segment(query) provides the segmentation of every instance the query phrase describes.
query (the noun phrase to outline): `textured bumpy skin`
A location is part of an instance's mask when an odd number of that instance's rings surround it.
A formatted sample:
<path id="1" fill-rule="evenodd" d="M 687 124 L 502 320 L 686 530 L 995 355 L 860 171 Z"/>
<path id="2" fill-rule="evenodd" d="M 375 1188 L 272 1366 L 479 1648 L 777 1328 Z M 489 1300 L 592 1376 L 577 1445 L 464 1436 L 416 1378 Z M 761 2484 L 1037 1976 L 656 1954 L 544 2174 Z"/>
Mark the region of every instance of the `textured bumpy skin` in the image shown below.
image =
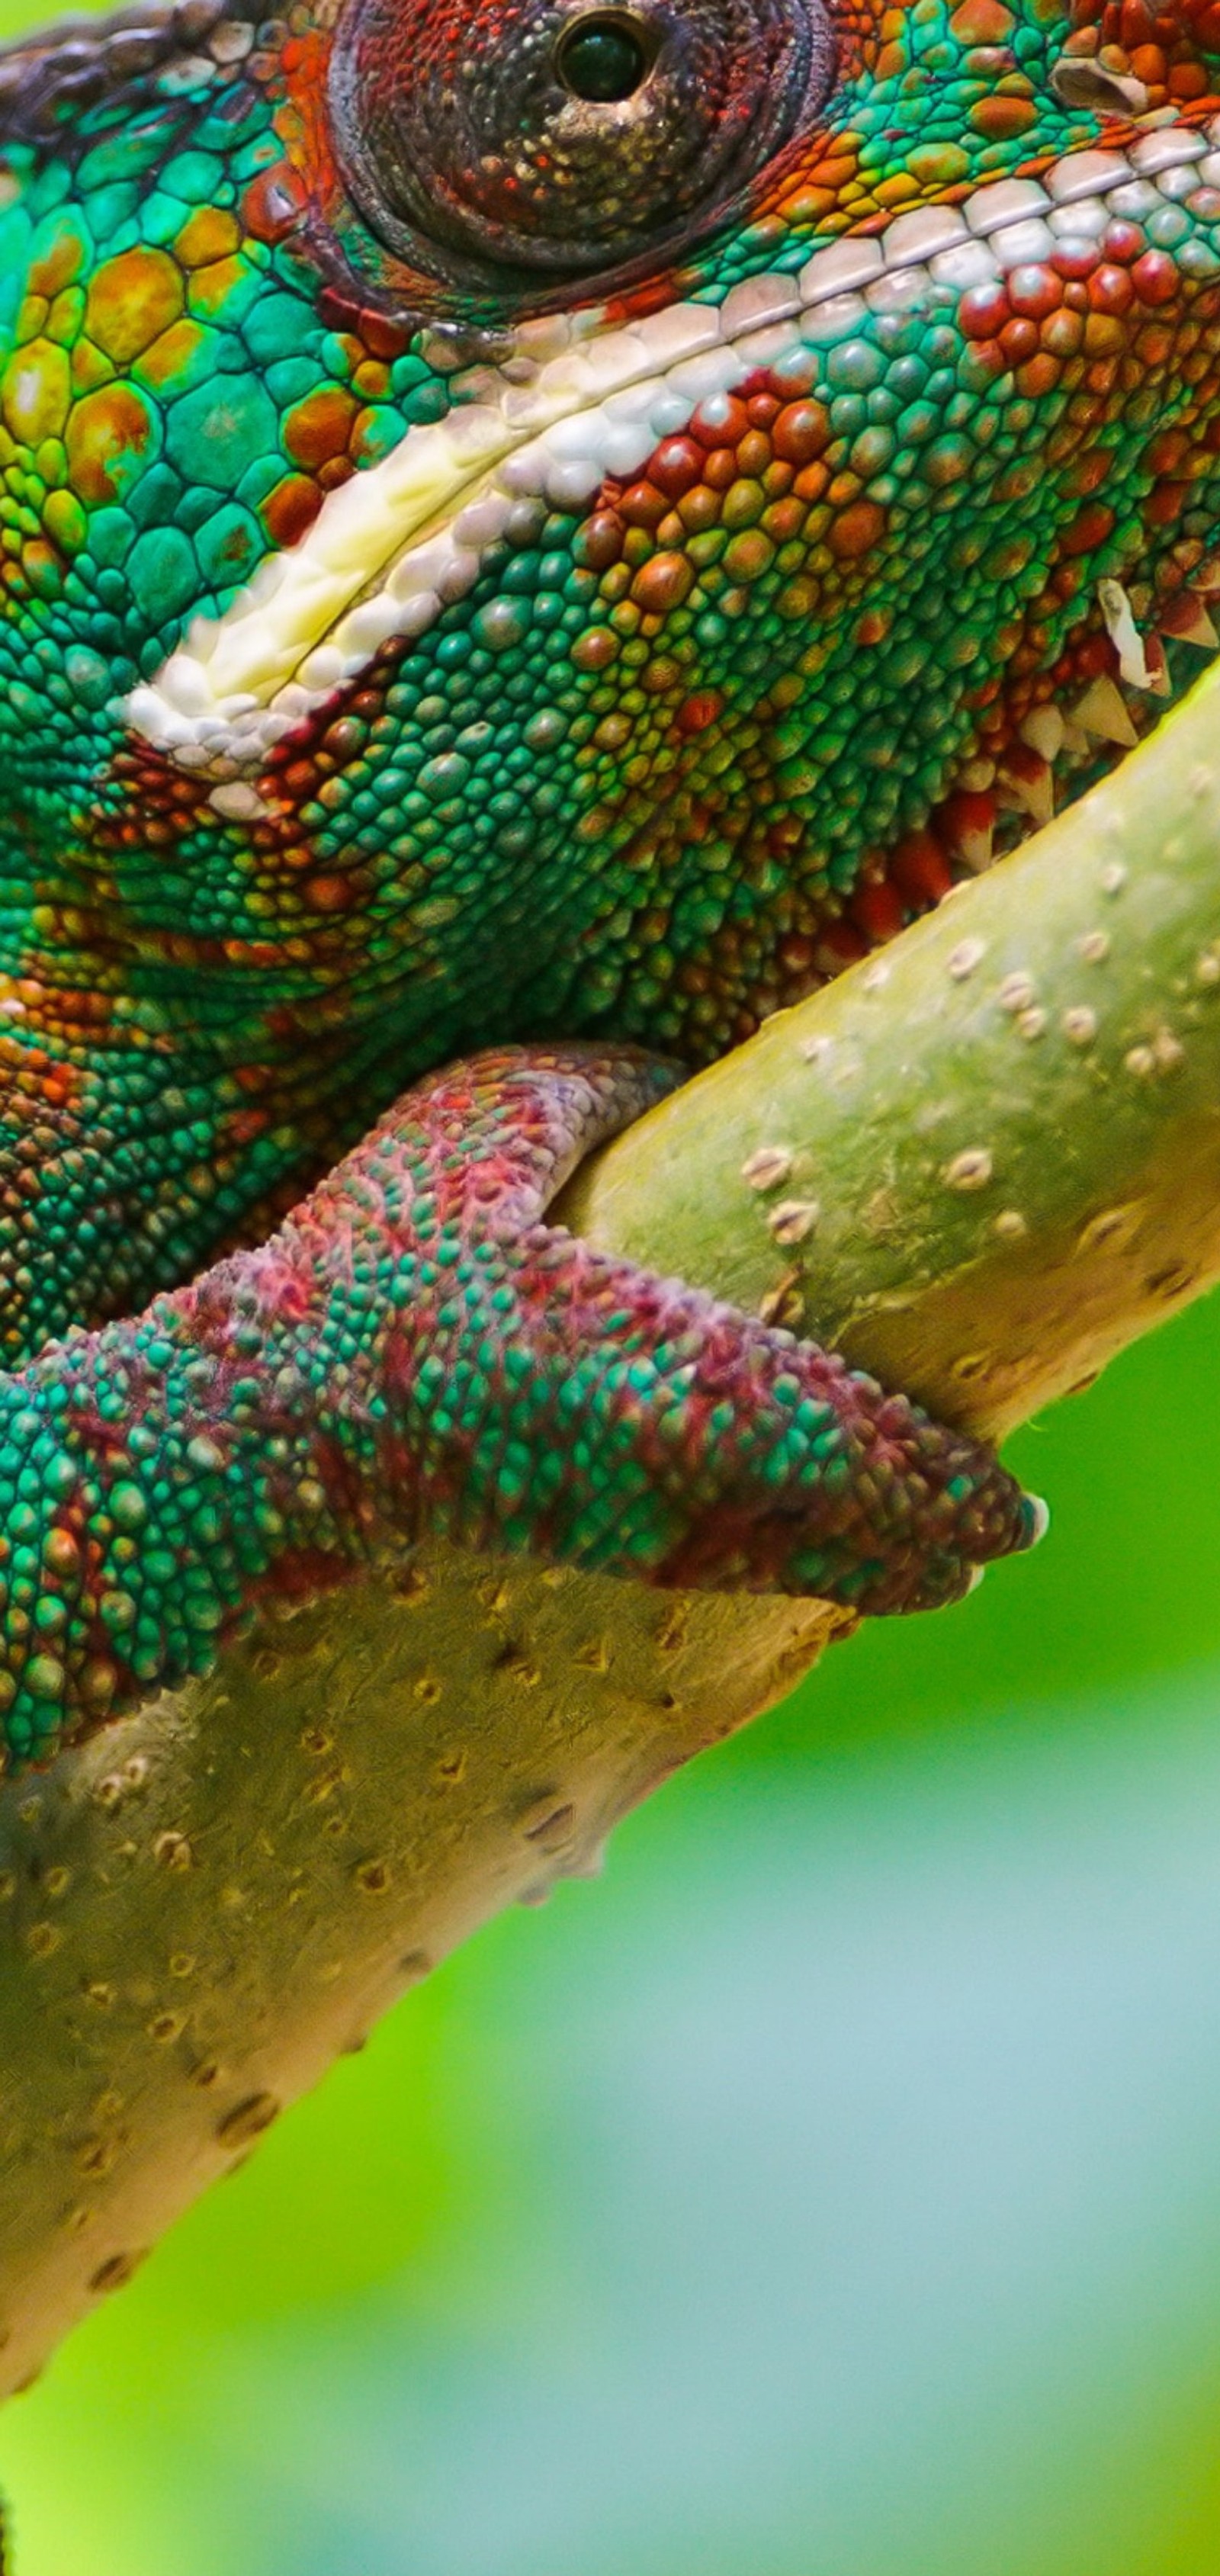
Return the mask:
<path id="1" fill-rule="evenodd" d="M 1033 1516 L 992 1461 L 810 1349 L 586 1254 L 539 1222 L 555 1173 L 656 1086 L 632 1040 L 691 1064 L 721 1050 L 1003 849 L 1137 735 L 1208 649 L 1220 506 L 1220 14 L 1213 0 L 959 0 L 639 0 L 344 0 L 269 21 L 187 0 L 179 8 L 61 32 L 0 59 L 0 780 L 0 1692 L 9 1757 L 23 1759 L 206 1658 L 266 1588 L 317 1580 L 428 1525 L 663 1578 L 808 1586 L 881 1610 L 951 1598 L 983 1559 L 1029 1539 Z M 340 1161 L 407 1083 L 470 1049 L 511 1045 L 414 1093 L 345 1166 Z M 210 1258 L 263 1240 L 319 1172 L 333 1175 L 271 1242 L 183 1288 Z"/>
<path id="2" fill-rule="evenodd" d="M 1025 1509 L 1002 1471 L 843 1364 L 682 1288 L 652 1280 L 537 1222 L 541 1206 L 580 1153 L 658 1095 L 647 1064 L 569 1049 L 556 1057 L 487 1056 L 421 1086 L 260 1250 L 217 1266 L 199 1284 L 156 1299 L 142 1321 L 74 1338 L 54 1366 L 20 1371 L 0 1393 L 0 1457 L 10 1529 L 21 1529 L 23 1477 L 38 1499 L 28 1519 L 32 1646 L 10 1721 L 56 1719 L 66 1667 L 87 1710 L 129 1703 L 141 1686 L 203 1669 L 218 1631 L 264 1589 L 314 1588 L 424 1525 L 481 1547 L 540 1547 L 590 1568 L 683 1583 L 816 1590 L 877 1611 L 935 1605 L 961 1590 L 963 1553 L 986 1557 L 1029 1536 Z"/>

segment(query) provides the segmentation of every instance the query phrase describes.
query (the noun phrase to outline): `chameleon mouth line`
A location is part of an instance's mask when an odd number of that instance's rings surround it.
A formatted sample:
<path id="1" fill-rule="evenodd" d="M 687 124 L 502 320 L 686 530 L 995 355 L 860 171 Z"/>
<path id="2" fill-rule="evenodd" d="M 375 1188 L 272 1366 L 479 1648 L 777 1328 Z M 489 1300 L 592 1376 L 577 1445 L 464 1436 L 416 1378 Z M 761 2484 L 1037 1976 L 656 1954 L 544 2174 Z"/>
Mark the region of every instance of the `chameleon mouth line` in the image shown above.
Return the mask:
<path id="1" fill-rule="evenodd" d="M 1167 711 L 1173 689 L 1164 646 L 1189 646 L 1213 661 L 1220 653 L 1220 638 L 1209 607 L 1220 602 L 1219 553 L 1198 565 L 1175 596 L 1156 603 L 1110 579 L 1098 584 L 1099 625 L 1108 633 L 1114 667 L 1057 696 L 1041 699 L 1023 716 L 1010 741 L 992 753 L 967 753 L 946 793 L 920 824 L 877 855 L 838 919 L 828 925 L 815 960 L 818 981 L 889 939 L 912 912 L 934 908 L 954 887 L 1039 837 L 1053 822 L 1058 807 L 1072 804 L 1102 774 L 1114 774 Z M 1140 627 L 1136 611 L 1157 621 Z"/>
<path id="2" fill-rule="evenodd" d="M 386 641 L 419 635 L 476 583 L 487 550 L 506 534 L 521 503 L 582 512 L 607 476 L 636 473 L 658 441 L 683 429 L 698 405 L 733 390 L 750 373 L 844 340 L 876 314 L 957 307 L 963 294 L 1053 255 L 1063 239 L 1097 238 L 1114 217 L 1139 217 L 1196 189 L 1220 189 L 1220 117 L 1202 129 L 1152 124 L 1125 151 L 1096 147 L 1063 157 L 1045 179 L 1005 179 L 980 188 L 959 205 L 931 204 L 897 216 L 880 235 L 847 235 L 815 251 L 798 272 L 768 272 L 731 288 L 721 304 L 691 300 L 612 331 L 598 330 L 598 315 L 545 316 L 519 326 L 510 369 L 478 368 L 454 382 L 460 399 L 444 422 L 409 431 L 385 459 L 334 491 L 300 543 L 272 558 L 219 620 L 198 620 L 152 683 L 133 690 L 124 710 L 133 729 L 177 762 L 225 784 L 257 774 L 271 746 L 359 675 Z M 1199 243 L 1196 262 L 1214 274 L 1220 255 Z"/>
<path id="3" fill-rule="evenodd" d="M 1079 631 L 1092 649 L 1101 640 L 1108 665 L 1098 668 L 1095 648 L 1073 683 L 1065 671 L 1042 673 L 1043 693 L 1012 719 L 1006 738 L 965 749 L 940 796 L 919 821 L 863 853 L 859 878 L 842 902 L 824 902 L 806 992 L 885 944 L 914 916 L 935 909 L 957 887 L 1033 842 L 1103 777 L 1114 777 L 1183 693 L 1184 673 L 1171 673 L 1166 647 L 1189 647 L 1211 663 L 1220 657 L 1220 635 L 1210 609 L 1220 614 L 1220 550 L 1196 563 L 1174 593 L 1157 599 L 1150 584 L 1127 588 L 1110 577 L 1096 584 L 1097 613 Z"/>
<path id="4" fill-rule="evenodd" d="M 1102 765 L 1112 771 L 1146 738 L 1172 696 L 1165 644 L 1185 644 L 1211 660 L 1220 655 L 1220 639 L 1209 609 L 1220 601 L 1220 556 L 1209 556 L 1172 600 L 1157 604 L 1155 626 L 1141 626 L 1123 582 L 1099 581 L 1099 612 L 1114 650 L 1114 670 L 1094 676 L 1074 697 L 1048 698 L 1029 709 L 1012 740 L 996 757 L 969 756 L 923 831 L 936 839 L 954 876 L 980 876 L 999 856 L 1032 840 L 1055 818 L 1055 790 L 1066 788 L 1068 805 Z"/>

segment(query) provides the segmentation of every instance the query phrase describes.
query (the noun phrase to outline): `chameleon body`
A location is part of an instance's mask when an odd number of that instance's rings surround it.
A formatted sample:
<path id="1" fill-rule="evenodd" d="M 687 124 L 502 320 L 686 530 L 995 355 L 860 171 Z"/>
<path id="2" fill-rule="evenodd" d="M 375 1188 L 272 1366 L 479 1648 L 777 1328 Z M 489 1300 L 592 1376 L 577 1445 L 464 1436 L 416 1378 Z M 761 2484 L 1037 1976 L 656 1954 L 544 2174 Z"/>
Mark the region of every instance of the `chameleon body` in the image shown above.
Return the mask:
<path id="1" fill-rule="evenodd" d="M 986 1454 L 820 1352 L 547 1231 L 544 1204 L 575 1156 L 694 1065 L 863 952 L 1037 822 L 1136 736 L 1209 649 L 1220 518 L 1220 11 L 1211 0 L 895 0 L 615 0 L 348 0 L 264 22 L 209 0 L 56 32 L 0 57 L 0 1476 L 0 1697 L 8 1759 L 23 1761 L 207 1661 L 265 1591 L 321 1581 L 426 1527 L 658 1579 L 813 1588 L 872 1610 L 933 1605 L 1035 1531 L 1034 1511 Z"/>

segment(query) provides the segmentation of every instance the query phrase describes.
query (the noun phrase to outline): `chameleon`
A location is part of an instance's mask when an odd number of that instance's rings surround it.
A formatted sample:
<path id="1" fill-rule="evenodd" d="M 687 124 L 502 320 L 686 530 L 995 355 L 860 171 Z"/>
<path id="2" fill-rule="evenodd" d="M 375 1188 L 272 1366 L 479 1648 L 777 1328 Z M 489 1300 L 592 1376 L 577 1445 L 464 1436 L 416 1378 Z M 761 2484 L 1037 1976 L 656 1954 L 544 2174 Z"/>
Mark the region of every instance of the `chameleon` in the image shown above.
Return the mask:
<path id="1" fill-rule="evenodd" d="M 939 1606 L 1040 1533 L 1042 1511 L 984 1448 L 807 1340 L 599 1254 L 546 1220 L 550 1200 L 580 1154 L 1034 830 L 1137 740 L 1218 643 L 1208 604 L 1220 588 L 1220 4 L 1203 0 L 297 0 L 275 19 L 233 0 L 160 0 L 13 44 L 0 57 L 0 1726 L 6 1766 L 21 1767 L 209 1663 L 271 1595 L 292 1598 L 431 1531 L 647 1581 L 810 1591 L 873 1614 Z"/>

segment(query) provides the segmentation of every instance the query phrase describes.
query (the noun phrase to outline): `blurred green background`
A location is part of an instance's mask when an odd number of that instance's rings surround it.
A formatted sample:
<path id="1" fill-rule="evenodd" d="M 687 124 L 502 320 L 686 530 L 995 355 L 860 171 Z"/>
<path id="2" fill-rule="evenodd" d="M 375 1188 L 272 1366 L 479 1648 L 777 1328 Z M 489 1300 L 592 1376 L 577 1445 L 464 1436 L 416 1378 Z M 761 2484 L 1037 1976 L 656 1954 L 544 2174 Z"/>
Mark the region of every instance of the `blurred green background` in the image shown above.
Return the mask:
<path id="1" fill-rule="evenodd" d="M 1054 1507 L 1051 1539 L 949 1615 L 868 1631 L 767 1720 L 672 1784 L 614 1838 L 606 1876 L 496 1924 L 411 1997 L 82 2330 L 0 2426 L 0 2473 L 17 2512 L 18 2576 L 1212 2576 L 1220 2554 L 1220 1303 L 1195 1309 L 1011 1445 L 1013 1462 Z M 37 14 L 0 0 L 5 31 Z"/>

